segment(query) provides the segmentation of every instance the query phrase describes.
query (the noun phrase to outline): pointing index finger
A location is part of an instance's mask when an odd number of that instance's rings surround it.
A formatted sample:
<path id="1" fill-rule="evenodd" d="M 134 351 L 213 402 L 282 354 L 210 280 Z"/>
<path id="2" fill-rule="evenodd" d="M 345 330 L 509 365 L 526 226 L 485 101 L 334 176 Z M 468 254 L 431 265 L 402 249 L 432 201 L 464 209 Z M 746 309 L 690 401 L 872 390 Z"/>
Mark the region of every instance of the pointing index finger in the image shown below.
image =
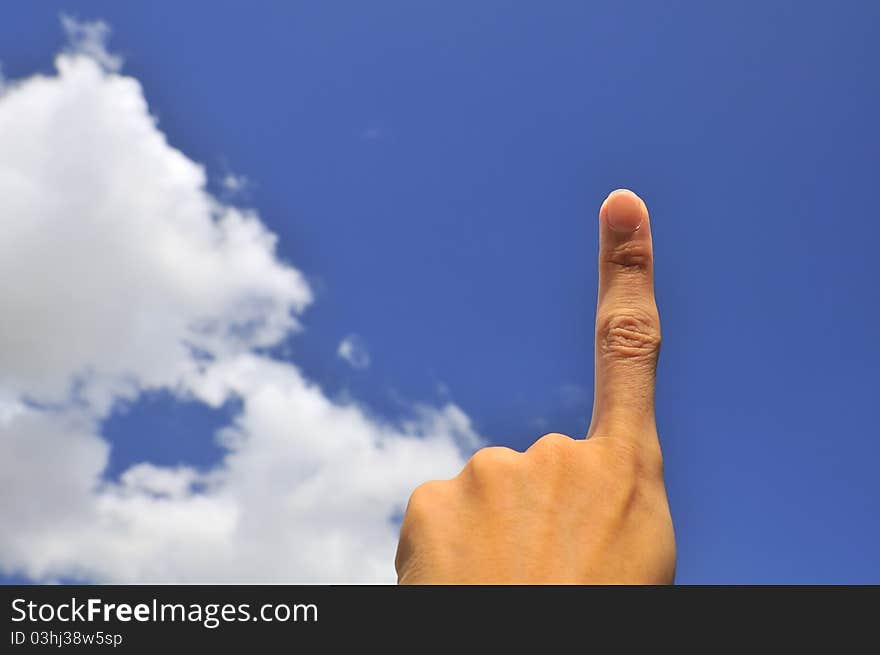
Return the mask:
<path id="1" fill-rule="evenodd" d="M 653 288 L 653 252 L 649 214 L 645 203 L 632 191 L 620 189 L 611 193 L 602 204 L 599 214 L 600 245 L 599 252 L 599 281 L 595 343 L 595 393 L 593 415 L 588 436 L 595 434 L 656 435 L 654 420 L 654 380 L 660 342 L 660 326 Z"/>

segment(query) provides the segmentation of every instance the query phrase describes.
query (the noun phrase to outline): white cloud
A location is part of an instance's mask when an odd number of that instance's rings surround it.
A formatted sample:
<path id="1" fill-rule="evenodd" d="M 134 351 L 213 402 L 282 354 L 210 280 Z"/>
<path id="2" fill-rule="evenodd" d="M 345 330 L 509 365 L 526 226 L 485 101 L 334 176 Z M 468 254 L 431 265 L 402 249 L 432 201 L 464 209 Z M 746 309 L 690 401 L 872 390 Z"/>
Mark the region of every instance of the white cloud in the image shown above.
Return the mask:
<path id="1" fill-rule="evenodd" d="M 280 263 L 274 255 L 275 239 L 254 213 L 222 205 L 204 191 L 205 170 L 169 145 L 149 114 L 139 83 L 132 78 L 104 72 L 89 55 L 62 55 L 57 58 L 58 77 L 33 76 L 10 89 L 0 103 L 0 202 L 4 218 L 0 247 L 0 276 L 9 282 L 0 295 L 0 308 L 7 320 L 2 337 L 0 385 L 51 403 L 65 400 L 74 381 L 89 401 L 106 403 L 117 392 L 134 393 L 138 387 L 171 386 L 196 364 L 191 348 L 221 356 L 276 342 L 297 325 L 295 317 L 311 302 L 311 290 L 298 270 Z"/>
<path id="2" fill-rule="evenodd" d="M 224 189 L 230 193 L 239 193 L 249 187 L 249 181 L 247 177 L 243 175 L 237 175 L 229 173 L 222 178 L 221 183 Z"/>
<path id="3" fill-rule="evenodd" d="M 75 54 L 83 54 L 99 64 L 107 71 L 120 71 L 123 62 L 120 56 L 109 53 L 106 48 L 106 41 L 112 31 L 104 21 L 81 22 L 72 17 L 62 14 L 61 19 L 62 26 L 67 36 L 69 43 L 68 52 Z"/>
<path id="4" fill-rule="evenodd" d="M 363 340 L 357 335 L 352 334 L 344 338 L 340 343 L 337 349 L 337 355 L 355 369 L 363 370 L 369 367 L 371 363 L 371 359 L 369 353 Z"/>
<path id="5" fill-rule="evenodd" d="M 465 413 L 454 405 L 412 408 L 413 416 L 396 426 L 380 421 L 355 403 L 332 400 L 293 365 L 257 354 L 257 348 L 277 344 L 300 326 L 299 318 L 313 299 L 304 275 L 275 255 L 275 238 L 255 212 L 227 206 L 206 192 L 204 169 L 169 144 L 150 114 L 138 81 L 117 73 L 122 61 L 105 50 L 106 25 L 64 19 L 72 47 L 56 58 L 57 75 L 18 79 L 0 99 L 0 280 L 0 313 L 0 496 L 7 499 L 0 507 L 0 570 L 42 580 L 69 578 L 111 582 L 236 581 L 319 582 L 392 581 L 396 528 L 390 518 L 401 511 L 411 489 L 425 479 L 454 475 L 463 463 L 463 452 L 480 442 Z M 143 463 L 126 470 L 116 482 L 103 479 L 111 446 L 101 434 L 102 423 L 119 399 L 134 399 L 146 389 L 163 389 L 217 408 L 232 396 L 241 399 L 241 410 L 218 436 L 226 456 L 208 472 Z"/>

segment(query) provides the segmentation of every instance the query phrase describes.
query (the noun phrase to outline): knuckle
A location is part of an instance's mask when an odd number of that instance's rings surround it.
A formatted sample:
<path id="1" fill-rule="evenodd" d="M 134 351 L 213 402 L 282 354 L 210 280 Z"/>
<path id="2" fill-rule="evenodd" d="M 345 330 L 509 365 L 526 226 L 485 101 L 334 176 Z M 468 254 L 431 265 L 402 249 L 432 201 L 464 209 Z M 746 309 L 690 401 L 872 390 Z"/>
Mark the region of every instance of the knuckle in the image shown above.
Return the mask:
<path id="1" fill-rule="evenodd" d="M 473 455 L 465 466 L 465 470 L 476 477 L 483 477 L 493 475 L 507 471 L 514 466 L 520 453 L 508 448 L 495 446 L 496 447 L 485 447 L 480 449 Z"/>
<path id="2" fill-rule="evenodd" d="M 433 508 L 438 502 L 442 494 L 442 489 L 445 481 L 433 480 L 421 484 L 413 490 L 410 496 L 405 514 L 411 519 L 418 519 L 423 516 L 430 514 Z"/>
<path id="3" fill-rule="evenodd" d="M 548 454 L 552 456 L 563 453 L 566 449 L 570 448 L 574 441 L 570 436 L 557 433 L 549 433 L 544 435 L 537 440 L 529 447 L 528 451 L 534 453 Z"/>
<path id="4" fill-rule="evenodd" d="M 652 255 L 650 243 L 645 240 L 630 240 L 608 247 L 604 254 L 604 258 L 606 262 L 625 271 L 644 272 L 648 270 L 652 259 Z"/>
<path id="5" fill-rule="evenodd" d="M 602 354 L 629 359 L 655 359 L 659 353 L 661 338 L 658 318 L 655 312 L 631 309 L 613 311 L 599 317 L 597 324 L 597 342 Z"/>

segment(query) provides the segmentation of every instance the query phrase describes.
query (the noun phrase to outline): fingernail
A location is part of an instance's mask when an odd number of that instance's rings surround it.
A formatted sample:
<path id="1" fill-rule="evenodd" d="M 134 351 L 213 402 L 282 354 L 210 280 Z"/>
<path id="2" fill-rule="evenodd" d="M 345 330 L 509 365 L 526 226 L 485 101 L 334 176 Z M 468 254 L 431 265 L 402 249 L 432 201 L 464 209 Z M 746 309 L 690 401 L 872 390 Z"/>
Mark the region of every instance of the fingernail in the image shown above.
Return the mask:
<path id="1" fill-rule="evenodd" d="M 612 192 L 605 201 L 605 211 L 608 224 L 612 230 L 622 233 L 632 233 L 640 227 L 644 219 L 643 203 L 637 195 L 627 189 L 619 189 Z"/>

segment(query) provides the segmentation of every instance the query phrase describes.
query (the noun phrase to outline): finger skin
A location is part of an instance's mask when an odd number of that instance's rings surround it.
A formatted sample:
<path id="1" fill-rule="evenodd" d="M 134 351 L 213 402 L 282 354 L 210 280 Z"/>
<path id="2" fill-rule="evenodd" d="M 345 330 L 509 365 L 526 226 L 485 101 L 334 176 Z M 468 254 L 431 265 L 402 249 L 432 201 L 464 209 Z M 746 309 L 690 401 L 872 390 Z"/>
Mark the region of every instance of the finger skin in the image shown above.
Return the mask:
<path id="1" fill-rule="evenodd" d="M 667 584 L 674 581 L 676 550 L 674 532 L 658 454 L 618 439 L 576 439 L 553 432 L 537 440 L 524 454 L 495 446 L 478 451 L 456 478 L 426 482 L 412 493 L 404 515 L 395 563 L 400 584 Z"/>
<path id="2" fill-rule="evenodd" d="M 639 440 L 656 439 L 654 416 L 655 373 L 660 347 L 660 321 L 654 294 L 653 273 L 654 269 L 650 217 L 645 203 L 632 191 L 621 189 L 611 193 L 602 204 L 599 214 L 599 281 L 595 341 L 595 391 L 593 415 L 587 436 L 603 435 Z"/>

